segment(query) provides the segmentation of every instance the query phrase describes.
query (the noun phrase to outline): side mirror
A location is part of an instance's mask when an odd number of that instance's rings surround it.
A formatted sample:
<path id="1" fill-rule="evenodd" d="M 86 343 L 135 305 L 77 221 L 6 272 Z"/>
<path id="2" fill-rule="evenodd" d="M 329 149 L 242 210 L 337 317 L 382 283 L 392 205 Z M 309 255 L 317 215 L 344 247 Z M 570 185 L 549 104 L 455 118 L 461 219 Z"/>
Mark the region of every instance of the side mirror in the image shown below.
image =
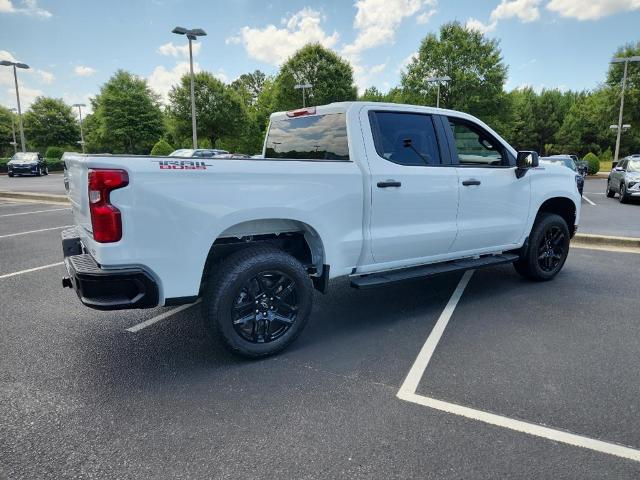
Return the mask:
<path id="1" fill-rule="evenodd" d="M 613 161 L 612 164 L 612 169 L 616 169 L 618 165 L 619 161 Z"/>
<path id="2" fill-rule="evenodd" d="M 537 152 L 533 151 L 519 151 L 517 154 L 516 165 L 519 170 L 524 170 L 537 167 L 539 164 L 539 156 Z"/>

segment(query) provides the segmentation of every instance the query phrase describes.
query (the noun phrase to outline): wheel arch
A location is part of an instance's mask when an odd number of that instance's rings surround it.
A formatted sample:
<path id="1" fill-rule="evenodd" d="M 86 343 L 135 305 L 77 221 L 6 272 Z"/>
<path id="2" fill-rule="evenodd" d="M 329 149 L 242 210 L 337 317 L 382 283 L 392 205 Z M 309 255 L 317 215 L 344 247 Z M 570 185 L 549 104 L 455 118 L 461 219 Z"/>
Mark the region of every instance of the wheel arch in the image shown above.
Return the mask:
<path id="1" fill-rule="evenodd" d="M 542 203 L 538 209 L 536 216 L 543 212 L 556 214 L 562 217 L 568 225 L 571 237 L 575 236 L 576 230 L 576 219 L 577 207 L 573 200 L 567 197 L 556 196 L 556 197 L 549 198 Z"/>

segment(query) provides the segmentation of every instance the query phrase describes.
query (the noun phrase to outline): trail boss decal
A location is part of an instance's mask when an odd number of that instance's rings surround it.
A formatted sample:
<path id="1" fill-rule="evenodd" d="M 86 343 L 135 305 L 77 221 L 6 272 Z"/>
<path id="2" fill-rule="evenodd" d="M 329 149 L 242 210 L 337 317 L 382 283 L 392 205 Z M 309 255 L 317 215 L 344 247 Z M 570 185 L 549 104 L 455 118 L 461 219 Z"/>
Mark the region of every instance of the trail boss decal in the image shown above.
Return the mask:
<path id="1" fill-rule="evenodd" d="M 183 170 L 206 170 L 208 166 L 212 166 L 211 164 L 207 164 L 203 161 L 176 160 L 158 160 L 152 162 L 158 163 L 160 169 Z"/>

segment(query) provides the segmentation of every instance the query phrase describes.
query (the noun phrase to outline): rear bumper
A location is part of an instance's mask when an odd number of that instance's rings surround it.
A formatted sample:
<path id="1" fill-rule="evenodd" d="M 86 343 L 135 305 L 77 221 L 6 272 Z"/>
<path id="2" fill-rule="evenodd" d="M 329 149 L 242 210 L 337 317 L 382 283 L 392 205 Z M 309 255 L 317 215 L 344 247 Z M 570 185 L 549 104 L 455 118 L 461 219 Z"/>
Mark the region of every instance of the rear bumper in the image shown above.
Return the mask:
<path id="1" fill-rule="evenodd" d="M 99 310 L 112 310 L 142 308 L 149 308 L 157 306 L 159 298 L 157 284 L 151 275 L 141 268 L 134 267 L 114 270 L 103 269 L 90 254 L 84 253 L 80 239 L 75 228 L 62 231 L 62 244 L 65 264 L 69 276 L 62 279 L 63 287 L 73 288 L 84 305 Z"/>

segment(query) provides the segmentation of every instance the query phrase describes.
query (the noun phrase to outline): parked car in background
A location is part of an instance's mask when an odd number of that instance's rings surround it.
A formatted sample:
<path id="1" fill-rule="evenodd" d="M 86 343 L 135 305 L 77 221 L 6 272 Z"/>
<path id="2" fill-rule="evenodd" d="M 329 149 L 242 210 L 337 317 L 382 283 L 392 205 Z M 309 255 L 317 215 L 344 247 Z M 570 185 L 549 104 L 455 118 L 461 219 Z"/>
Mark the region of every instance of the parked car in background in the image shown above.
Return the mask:
<path id="1" fill-rule="evenodd" d="M 552 155 L 547 158 L 567 158 L 567 157 L 572 159 L 576 167 L 578 172 L 583 178 L 587 176 L 588 172 L 588 162 L 583 160 L 579 160 L 578 156 L 574 154 L 558 154 L 556 155 Z"/>
<path id="2" fill-rule="evenodd" d="M 607 197 L 613 198 L 617 192 L 620 203 L 626 203 L 633 197 L 637 198 L 640 197 L 640 155 L 631 155 L 619 161 L 609 174 L 607 182 L 606 193 Z"/>
<path id="3" fill-rule="evenodd" d="M 566 156 L 556 155 L 557 156 L 545 157 L 540 157 L 539 162 L 541 165 L 546 164 L 553 164 L 562 165 L 570 169 L 576 173 L 576 182 L 578 190 L 581 196 L 583 194 L 584 184 L 584 178 L 579 172 L 576 164 L 574 160 L 570 156 Z"/>
<path id="4" fill-rule="evenodd" d="M 193 158 L 212 158 L 218 156 L 218 155 L 229 154 L 229 152 L 225 150 L 219 149 L 178 149 L 173 152 L 168 156 L 172 157 Z"/>
<path id="5" fill-rule="evenodd" d="M 33 175 L 37 176 L 48 175 L 48 165 L 42 154 L 35 152 L 16 152 L 7 164 L 8 174 L 9 177 L 13 177 L 16 175 Z"/>

